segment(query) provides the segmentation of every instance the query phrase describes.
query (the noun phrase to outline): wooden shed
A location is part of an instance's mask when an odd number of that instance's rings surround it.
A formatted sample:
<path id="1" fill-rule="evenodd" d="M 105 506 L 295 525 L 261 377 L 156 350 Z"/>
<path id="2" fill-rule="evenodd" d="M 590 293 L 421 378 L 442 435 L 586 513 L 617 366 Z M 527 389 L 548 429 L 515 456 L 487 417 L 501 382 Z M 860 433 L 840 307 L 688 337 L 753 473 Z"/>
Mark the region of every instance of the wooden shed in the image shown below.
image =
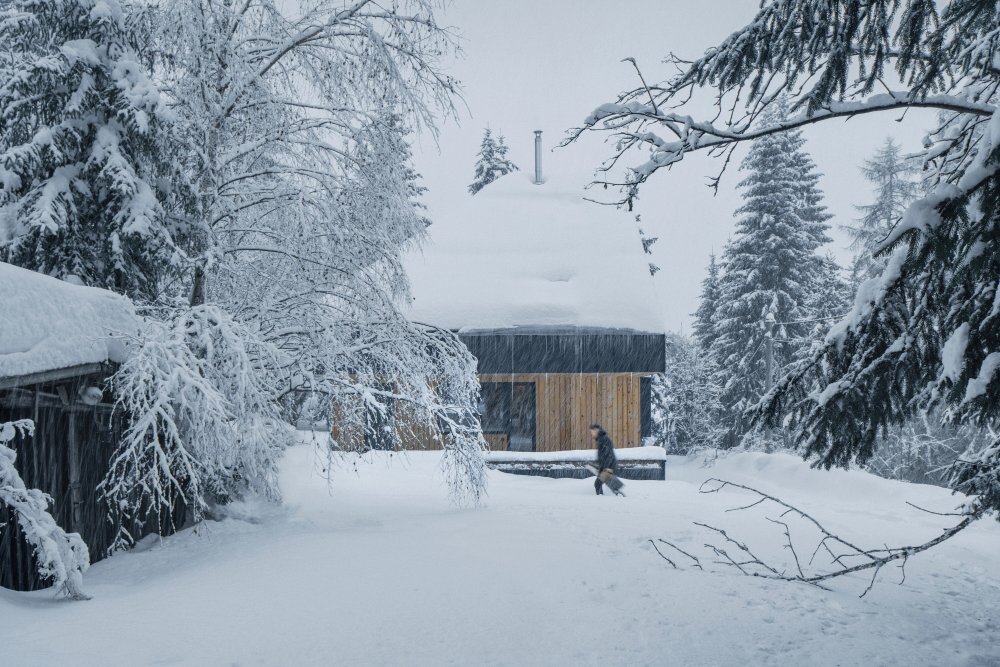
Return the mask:
<path id="1" fill-rule="evenodd" d="M 89 548 L 92 563 L 104 557 L 115 536 L 97 487 L 105 476 L 123 428 L 125 416 L 113 410 L 113 401 L 107 389 L 107 380 L 124 357 L 123 337 L 137 335 L 139 323 L 130 301 L 109 291 L 74 285 L 0 262 L 0 422 L 33 419 L 35 426 L 33 437 L 18 437 L 10 444 L 16 453 L 16 467 L 26 486 L 46 492 L 54 501 L 49 511 L 64 530 L 79 533 Z M 10 508 L 0 506 L 0 587 L 31 591 L 48 585 L 37 576 L 32 553 Z"/>
<path id="2" fill-rule="evenodd" d="M 649 263 L 634 215 L 585 200 L 583 187 L 591 178 L 584 163 L 564 150 L 546 157 L 549 174 L 517 172 L 504 176 L 473 196 L 457 189 L 429 195 L 434 224 L 430 227 L 431 243 L 407 261 L 413 296 L 410 315 L 415 320 L 455 331 L 477 359 L 482 392 L 480 410 L 483 429 L 492 449 L 516 451 L 560 451 L 591 447 L 588 425 L 601 422 L 619 448 L 639 446 L 649 426 L 650 378 L 665 371 L 665 329 Z"/>

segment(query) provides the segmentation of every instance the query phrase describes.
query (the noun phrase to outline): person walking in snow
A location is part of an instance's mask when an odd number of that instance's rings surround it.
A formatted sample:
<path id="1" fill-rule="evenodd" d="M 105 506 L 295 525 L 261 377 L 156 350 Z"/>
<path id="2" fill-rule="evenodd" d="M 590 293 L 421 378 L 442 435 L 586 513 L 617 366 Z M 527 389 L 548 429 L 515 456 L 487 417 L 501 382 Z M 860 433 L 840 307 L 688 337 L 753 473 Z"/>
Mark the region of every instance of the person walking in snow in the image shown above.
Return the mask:
<path id="1" fill-rule="evenodd" d="M 598 471 L 594 486 L 598 496 L 603 494 L 603 486 L 606 482 L 615 494 L 622 495 L 620 490 L 622 483 L 613 476 L 617 463 L 612 440 L 600 424 L 595 423 L 590 426 L 591 435 L 597 449 L 597 467 Z"/>

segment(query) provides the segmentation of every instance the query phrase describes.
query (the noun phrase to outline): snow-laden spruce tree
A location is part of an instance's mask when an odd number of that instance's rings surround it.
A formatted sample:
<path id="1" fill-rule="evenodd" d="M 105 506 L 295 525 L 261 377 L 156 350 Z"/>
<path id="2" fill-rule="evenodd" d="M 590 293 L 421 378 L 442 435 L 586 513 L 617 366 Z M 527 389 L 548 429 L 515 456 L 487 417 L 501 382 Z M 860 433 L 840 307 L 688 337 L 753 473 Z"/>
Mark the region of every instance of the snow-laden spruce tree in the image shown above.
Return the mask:
<path id="1" fill-rule="evenodd" d="M 817 250 L 826 240 L 828 214 L 822 206 L 816 171 L 803 147 L 804 139 L 796 132 L 762 136 L 754 141 L 740 167 L 747 175 L 739 184 L 744 202 L 735 214 L 739 216 L 735 233 L 723 252 L 724 274 L 720 277 L 709 356 L 718 373 L 728 446 L 736 445 L 750 428 L 743 416 L 746 409 L 758 402 L 781 372 L 793 361 L 808 330 L 809 301 L 823 275 L 824 263 Z M 780 122 L 786 111 L 780 104 L 761 118 L 762 123 Z"/>
<path id="2" fill-rule="evenodd" d="M 874 186 L 874 202 L 856 207 L 861 216 L 853 224 L 841 226 L 852 238 L 851 249 L 856 251 L 851 273 L 854 290 L 866 280 L 879 276 L 885 268 L 887 260 L 886 256 L 875 256 L 881 244 L 904 214 L 908 206 L 921 196 L 921 186 L 916 177 L 919 165 L 904 156 L 900 146 L 889 136 L 871 158 L 865 160 L 861 168 L 862 175 Z"/>
<path id="3" fill-rule="evenodd" d="M 474 361 L 451 333 L 408 322 L 400 312 L 409 295 L 401 257 L 424 241 L 427 224 L 406 138 L 413 129 L 434 130 L 437 116 L 451 113 L 456 83 L 441 72 L 440 61 L 455 49 L 452 34 L 437 24 L 433 0 L 404 0 L 387 7 L 371 1 L 306 0 L 293 9 L 281 2 L 230 3 L 219 0 L 179 0 L 148 8 L 159 81 L 187 148 L 175 159 L 196 176 L 204 231 L 194 242 L 193 269 L 187 278 L 191 305 L 214 304 L 226 311 L 245 333 L 280 351 L 279 402 L 302 404 L 293 397 L 316 392 L 336 406 L 342 430 L 365 430 L 371 411 L 392 411 L 402 403 L 445 442 L 445 465 L 468 473 L 473 485 L 456 484 L 451 490 L 475 499 L 483 491 L 483 440 L 477 428 L 462 427 L 474 413 L 478 389 Z"/>
<path id="4" fill-rule="evenodd" d="M 15 422 L 0 422 L 0 505 L 8 507 L 13 511 L 24 538 L 33 550 L 35 565 L 40 576 L 50 581 L 57 592 L 78 600 L 89 599 L 82 587 L 82 577 L 90 565 L 89 550 L 78 533 L 65 533 L 47 510 L 53 499 L 41 491 L 27 488 L 15 467 L 16 453 L 8 444 L 17 437 L 31 437 L 35 426 L 31 420 L 20 420 Z"/>
<path id="5" fill-rule="evenodd" d="M 803 126 L 858 115 L 884 114 L 887 123 L 909 107 L 942 111 L 936 126 L 924 138 L 923 164 L 932 192 L 911 204 L 880 248 L 889 254 L 885 271 L 860 286 L 850 314 L 833 327 L 809 363 L 781 381 L 767 398 L 761 415 L 766 423 L 790 425 L 805 454 L 824 467 L 863 463 L 872 457 L 879 432 L 939 404 L 944 419 L 1000 432 L 1000 320 L 996 308 L 1000 269 L 1000 110 L 997 106 L 1000 8 L 996 0 L 952 0 L 948 2 L 858 2 L 851 0 L 783 0 L 764 3 L 753 21 L 691 63 L 674 60 L 681 72 L 655 87 L 640 86 L 597 108 L 569 140 L 588 129 L 613 131 L 621 140 L 612 159 L 641 146 L 651 151 L 621 179 L 604 179 L 624 186 L 623 200 L 628 201 L 653 174 L 698 150 L 726 155 L 740 144 L 765 136 L 788 134 Z M 984 445 L 968 452 L 954 470 L 953 487 L 971 495 L 962 521 L 936 541 L 947 538 L 976 519 L 1000 509 L 1000 439 L 991 434 Z M 720 123 L 694 121 L 682 106 L 705 89 L 713 95 Z M 791 99 L 792 116 L 764 124 L 756 122 L 783 92 Z"/>
<path id="6" fill-rule="evenodd" d="M 720 303 L 720 296 L 721 272 L 714 251 L 710 256 L 707 277 L 703 280 L 698 309 L 694 314 L 693 337 L 704 352 L 708 351 L 717 336 L 717 320 Z"/>
<path id="7" fill-rule="evenodd" d="M 468 187 L 470 194 L 475 195 L 486 186 L 503 176 L 520 169 L 506 157 L 509 149 L 502 134 L 495 139 L 490 128 L 485 128 L 483 137 L 475 168 L 474 180 Z"/>
<path id="8" fill-rule="evenodd" d="M 185 237 L 190 233 L 189 224 L 180 214 L 186 188 L 171 166 L 166 109 L 136 50 L 140 40 L 118 0 L 13 0 L 0 7 L 0 41 L 4 44 L 0 70 L 0 259 L 61 278 L 72 276 L 86 284 L 113 289 L 143 300 L 154 300 L 183 266 Z"/>
<path id="9" fill-rule="evenodd" d="M 878 277 L 886 267 L 887 256 L 877 254 L 883 241 L 902 218 L 910 204 L 921 196 L 922 188 L 918 179 L 919 163 L 904 156 L 899 146 L 890 136 L 872 157 L 864 161 L 861 172 L 874 188 L 872 203 L 855 207 L 863 215 L 854 224 L 842 226 L 853 238 L 852 248 L 855 252 L 851 273 L 851 297 L 864 281 Z M 940 409 L 920 412 L 902 423 L 888 428 L 878 436 L 873 455 L 865 464 L 866 469 L 885 477 L 923 483 L 947 484 L 950 468 L 971 447 L 976 447 L 982 435 L 977 429 L 955 424 L 942 424 Z M 843 312 L 849 309 L 849 302 Z"/>

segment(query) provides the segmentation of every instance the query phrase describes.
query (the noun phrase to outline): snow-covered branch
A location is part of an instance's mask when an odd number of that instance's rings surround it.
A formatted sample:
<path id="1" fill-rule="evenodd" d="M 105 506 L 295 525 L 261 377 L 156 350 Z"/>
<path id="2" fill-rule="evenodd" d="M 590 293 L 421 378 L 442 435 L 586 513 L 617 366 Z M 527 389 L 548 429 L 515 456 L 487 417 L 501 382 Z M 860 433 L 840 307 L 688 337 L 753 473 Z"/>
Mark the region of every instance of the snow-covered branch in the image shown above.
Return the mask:
<path id="1" fill-rule="evenodd" d="M 791 556 L 791 562 L 786 564 L 772 562 L 759 555 L 752 546 L 736 538 L 724 529 L 701 522 L 693 522 L 719 538 L 722 542 L 709 542 L 704 545 L 717 559 L 716 563 L 733 568 L 747 576 L 810 584 L 822 588 L 825 582 L 852 574 L 871 571 L 871 578 L 860 596 L 864 597 L 872 588 L 882 568 L 896 562 L 905 581 L 905 564 L 909 558 L 946 541 L 965 529 L 976 519 L 975 515 L 963 511 L 954 515 L 962 517 L 961 521 L 943 530 L 941 534 L 921 544 L 901 547 L 881 547 L 869 549 L 858 546 L 828 529 L 811 515 L 781 499 L 748 486 L 712 477 L 705 481 L 699 489 L 700 493 L 715 494 L 728 488 L 741 490 L 752 494 L 754 501 L 726 511 L 743 511 L 762 506 L 776 506 L 778 517 L 766 517 L 768 521 L 781 527 L 785 548 Z M 789 522 L 792 518 L 797 520 L 817 535 L 811 546 L 811 554 L 806 561 L 805 552 L 800 557 Z M 820 553 L 830 561 L 826 568 L 815 571 L 813 565 Z M 663 540 L 659 540 L 693 559 L 696 568 L 703 569 L 700 559 Z M 657 550 L 676 569 L 676 565 Z"/>
<path id="2" fill-rule="evenodd" d="M 112 379 L 119 409 L 129 415 L 129 425 L 112 459 L 110 471 L 100 487 L 117 521 L 119 533 L 113 549 L 128 546 L 134 539 L 126 526 L 155 517 L 162 529 L 169 523 L 175 502 L 183 499 L 197 521 L 215 504 L 253 493 L 275 501 L 280 498 L 275 467 L 280 453 L 290 441 L 291 427 L 281 419 L 275 383 L 279 354 L 215 306 L 202 306 L 172 314 L 164 323 L 151 320 L 126 361 Z"/>
<path id="3" fill-rule="evenodd" d="M 562 143 L 571 143 L 586 131 L 613 132 L 616 149 L 599 171 L 609 173 L 624 155 L 641 148 L 650 150 L 648 158 L 629 168 L 622 178 L 600 178 L 598 183 L 622 187 L 622 201 L 631 201 L 642 183 L 659 170 L 677 163 L 689 152 L 704 151 L 723 156 L 733 145 L 831 119 L 909 108 L 931 108 L 950 115 L 932 135 L 953 143 L 958 136 L 970 137 L 966 118 L 989 118 L 995 111 L 998 79 L 995 32 L 982 27 L 996 21 L 997 8 L 990 1 L 953 2 L 940 18 L 934 5 L 913 3 L 904 8 L 888 2 L 859 3 L 848 0 L 775 0 L 765 3 L 753 21 L 691 63 L 672 56 L 671 62 L 680 72 L 660 84 L 647 86 L 640 72 L 641 85 L 622 93 L 615 102 L 600 105 Z M 682 112 L 702 91 L 714 96 L 715 118 L 701 122 Z M 764 111 L 782 97 L 790 98 L 793 116 L 778 124 L 760 124 Z M 885 84 L 885 71 L 891 68 L 907 87 L 891 91 Z M 960 177 L 961 168 L 941 172 L 951 182 Z"/>
<path id="4" fill-rule="evenodd" d="M 32 420 L 0 423 L 0 504 L 8 506 L 13 510 L 25 540 L 32 546 L 39 575 L 51 581 L 57 592 L 76 600 L 90 599 L 82 587 L 83 574 L 90 566 L 89 550 L 78 533 L 65 533 L 47 510 L 53 499 L 36 489 L 28 489 L 15 468 L 16 452 L 7 445 L 17 436 L 30 437 L 35 429 Z"/>

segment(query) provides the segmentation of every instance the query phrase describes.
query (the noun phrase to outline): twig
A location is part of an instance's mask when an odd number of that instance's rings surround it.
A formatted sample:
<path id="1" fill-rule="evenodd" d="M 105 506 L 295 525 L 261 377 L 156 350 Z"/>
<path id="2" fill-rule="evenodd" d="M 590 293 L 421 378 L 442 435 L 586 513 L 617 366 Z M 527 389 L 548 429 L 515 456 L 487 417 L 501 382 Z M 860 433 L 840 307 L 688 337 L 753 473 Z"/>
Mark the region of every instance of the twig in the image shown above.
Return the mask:
<path id="1" fill-rule="evenodd" d="M 666 561 L 675 569 L 679 569 L 675 563 L 661 552 L 660 550 L 652 539 L 648 540 L 660 556 L 662 558 Z"/>
<path id="2" fill-rule="evenodd" d="M 768 518 L 768 521 L 783 526 L 786 539 L 786 546 L 792 553 L 800 578 L 805 579 L 806 577 L 802 569 L 801 564 L 791 538 L 790 529 L 787 523 L 779 520 Z"/>
<path id="3" fill-rule="evenodd" d="M 940 512 L 927 509 L 919 506 L 906 500 L 906 504 L 911 506 L 918 510 L 931 514 L 939 516 L 966 516 L 966 514 L 961 512 Z"/>
<path id="4" fill-rule="evenodd" d="M 689 558 L 693 561 L 695 566 L 699 569 L 704 570 L 701 564 L 699 559 L 695 556 L 680 548 L 672 543 L 662 539 L 663 538 L 659 538 L 659 541 L 671 547 L 677 551 L 683 554 Z"/>
<path id="5" fill-rule="evenodd" d="M 859 597 L 863 598 L 873 587 L 877 576 L 883 564 L 878 564 L 874 569 L 871 580 L 865 590 L 861 593 Z"/>
<path id="6" fill-rule="evenodd" d="M 656 115 L 659 115 L 659 111 L 653 95 L 640 70 L 634 57 L 627 57 L 621 60 L 624 62 L 631 62 L 635 69 L 649 97 L 651 105 Z"/>
<path id="7" fill-rule="evenodd" d="M 724 511 L 728 512 L 739 511 L 749 509 L 766 501 L 768 499 L 765 497 L 760 498 L 760 499 L 749 505 L 734 508 L 730 508 Z"/>
<path id="8" fill-rule="evenodd" d="M 738 563 L 733 559 L 724 551 L 716 549 L 707 544 L 719 554 L 729 559 L 732 564 L 742 569 L 741 565 L 756 565 L 770 572 L 774 575 L 780 577 L 781 575 L 776 569 L 767 564 L 754 554 L 746 544 L 742 543 L 728 535 L 725 530 L 706 524 L 694 522 L 697 525 L 718 533 L 728 542 L 734 545 L 748 556 L 751 560 Z"/>

